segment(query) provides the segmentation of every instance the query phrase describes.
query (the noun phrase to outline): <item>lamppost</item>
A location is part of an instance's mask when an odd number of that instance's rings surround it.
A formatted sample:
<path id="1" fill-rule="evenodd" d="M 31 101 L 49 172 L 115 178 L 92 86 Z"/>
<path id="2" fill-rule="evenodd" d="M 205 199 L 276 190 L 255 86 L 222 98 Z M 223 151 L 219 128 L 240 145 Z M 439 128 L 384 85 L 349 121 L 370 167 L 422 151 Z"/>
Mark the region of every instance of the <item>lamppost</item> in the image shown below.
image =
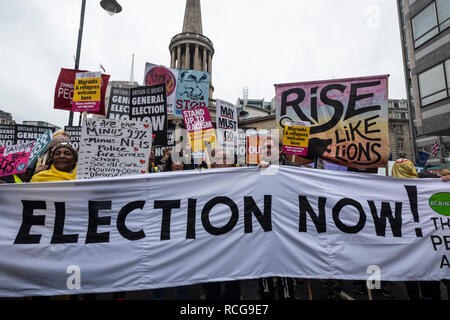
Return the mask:
<path id="1" fill-rule="evenodd" d="M 86 3 L 86 0 L 82 0 L 82 1 L 79 30 L 77 48 L 75 62 L 75 70 L 78 70 L 81 50 L 81 46 L 83 30 L 84 19 Z M 101 0 L 100 3 L 101 7 L 107 11 L 111 15 L 118 13 L 122 11 L 122 7 L 118 4 L 116 0 Z M 69 116 L 69 121 L 68 125 L 71 126 L 73 125 L 73 115 L 74 115 L 73 111 L 70 111 Z"/>

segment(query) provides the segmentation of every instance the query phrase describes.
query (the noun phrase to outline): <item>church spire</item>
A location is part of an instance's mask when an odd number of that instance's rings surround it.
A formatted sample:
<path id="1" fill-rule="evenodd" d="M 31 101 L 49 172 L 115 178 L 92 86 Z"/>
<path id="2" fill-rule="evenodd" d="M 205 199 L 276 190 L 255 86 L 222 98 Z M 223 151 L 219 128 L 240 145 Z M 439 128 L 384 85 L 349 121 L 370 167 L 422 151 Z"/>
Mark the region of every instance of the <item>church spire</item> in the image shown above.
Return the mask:
<path id="1" fill-rule="evenodd" d="M 201 9 L 200 0 L 186 0 L 186 6 L 183 26 L 182 33 L 192 33 L 203 34 L 202 29 L 202 24 Z"/>
<path id="2" fill-rule="evenodd" d="M 203 34 L 200 0 L 187 0 L 182 33 L 175 35 L 171 40 L 169 47 L 171 58 L 170 67 L 174 68 L 192 70 L 205 71 L 210 73 L 210 79 L 212 79 L 212 61 L 214 54 L 214 49 L 212 41 Z M 211 81 L 210 86 L 209 98 L 212 99 L 214 90 L 214 88 Z"/>

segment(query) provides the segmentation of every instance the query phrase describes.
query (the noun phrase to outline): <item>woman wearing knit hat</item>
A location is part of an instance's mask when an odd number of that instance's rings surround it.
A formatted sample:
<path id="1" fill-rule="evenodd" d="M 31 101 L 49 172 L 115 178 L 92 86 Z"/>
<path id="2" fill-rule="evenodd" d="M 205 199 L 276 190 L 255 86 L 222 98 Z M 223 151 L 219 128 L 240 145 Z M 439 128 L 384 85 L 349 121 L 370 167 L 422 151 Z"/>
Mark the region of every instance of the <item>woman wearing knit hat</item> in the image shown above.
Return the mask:
<path id="1" fill-rule="evenodd" d="M 70 143 L 66 142 L 59 143 L 51 149 L 51 165 L 49 170 L 45 170 L 38 173 L 34 175 L 30 182 L 48 182 L 68 180 L 76 180 L 76 172 L 77 166 L 78 154 L 74 147 Z"/>
<path id="2" fill-rule="evenodd" d="M 44 160 L 42 162 L 38 161 L 38 163 L 36 167 L 35 166 L 34 174 L 36 174 L 42 171 L 49 169 L 49 168 L 51 164 L 51 152 L 56 145 L 63 142 L 69 142 L 70 144 L 70 134 L 64 130 L 60 130 L 54 133 L 53 133 L 51 142 L 48 149 L 41 159 L 38 160 Z"/>

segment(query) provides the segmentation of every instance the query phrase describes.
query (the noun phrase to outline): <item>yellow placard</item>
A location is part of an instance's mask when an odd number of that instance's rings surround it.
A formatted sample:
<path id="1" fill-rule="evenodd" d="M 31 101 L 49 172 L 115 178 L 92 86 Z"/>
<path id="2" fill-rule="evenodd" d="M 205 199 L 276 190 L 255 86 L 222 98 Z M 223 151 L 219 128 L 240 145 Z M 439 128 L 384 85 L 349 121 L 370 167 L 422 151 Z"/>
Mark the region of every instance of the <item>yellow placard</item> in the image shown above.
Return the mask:
<path id="1" fill-rule="evenodd" d="M 80 78 L 75 80 L 74 94 L 73 99 L 74 102 L 87 102 L 100 101 L 101 97 L 101 77 L 89 77 L 85 78 Z"/>
<path id="2" fill-rule="evenodd" d="M 300 147 L 308 147 L 310 131 L 310 127 L 306 127 L 290 126 L 286 125 L 284 130 L 283 141 L 283 145 L 286 145 Z"/>

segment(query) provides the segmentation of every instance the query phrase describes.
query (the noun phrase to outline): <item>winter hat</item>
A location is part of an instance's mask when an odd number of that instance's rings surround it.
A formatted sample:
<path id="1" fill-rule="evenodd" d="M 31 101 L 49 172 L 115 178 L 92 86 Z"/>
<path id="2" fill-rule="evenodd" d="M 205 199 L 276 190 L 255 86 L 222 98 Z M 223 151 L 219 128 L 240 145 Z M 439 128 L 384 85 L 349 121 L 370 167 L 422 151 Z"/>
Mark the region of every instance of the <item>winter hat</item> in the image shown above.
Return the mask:
<path id="1" fill-rule="evenodd" d="M 68 132 L 61 130 L 59 130 L 53 134 L 52 140 L 51 140 L 49 149 L 51 150 L 58 144 L 62 142 L 66 142 L 70 143 L 70 135 Z"/>
<path id="2" fill-rule="evenodd" d="M 61 142 L 54 146 L 51 150 L 51 158 L 53 158 L 54 152 L 58 149 L 63 147 L 69 149 L 72 153 L 74 156 L 76 163 L 78 160 L 78 153 L 76 149 L 68 142 Z"/>

